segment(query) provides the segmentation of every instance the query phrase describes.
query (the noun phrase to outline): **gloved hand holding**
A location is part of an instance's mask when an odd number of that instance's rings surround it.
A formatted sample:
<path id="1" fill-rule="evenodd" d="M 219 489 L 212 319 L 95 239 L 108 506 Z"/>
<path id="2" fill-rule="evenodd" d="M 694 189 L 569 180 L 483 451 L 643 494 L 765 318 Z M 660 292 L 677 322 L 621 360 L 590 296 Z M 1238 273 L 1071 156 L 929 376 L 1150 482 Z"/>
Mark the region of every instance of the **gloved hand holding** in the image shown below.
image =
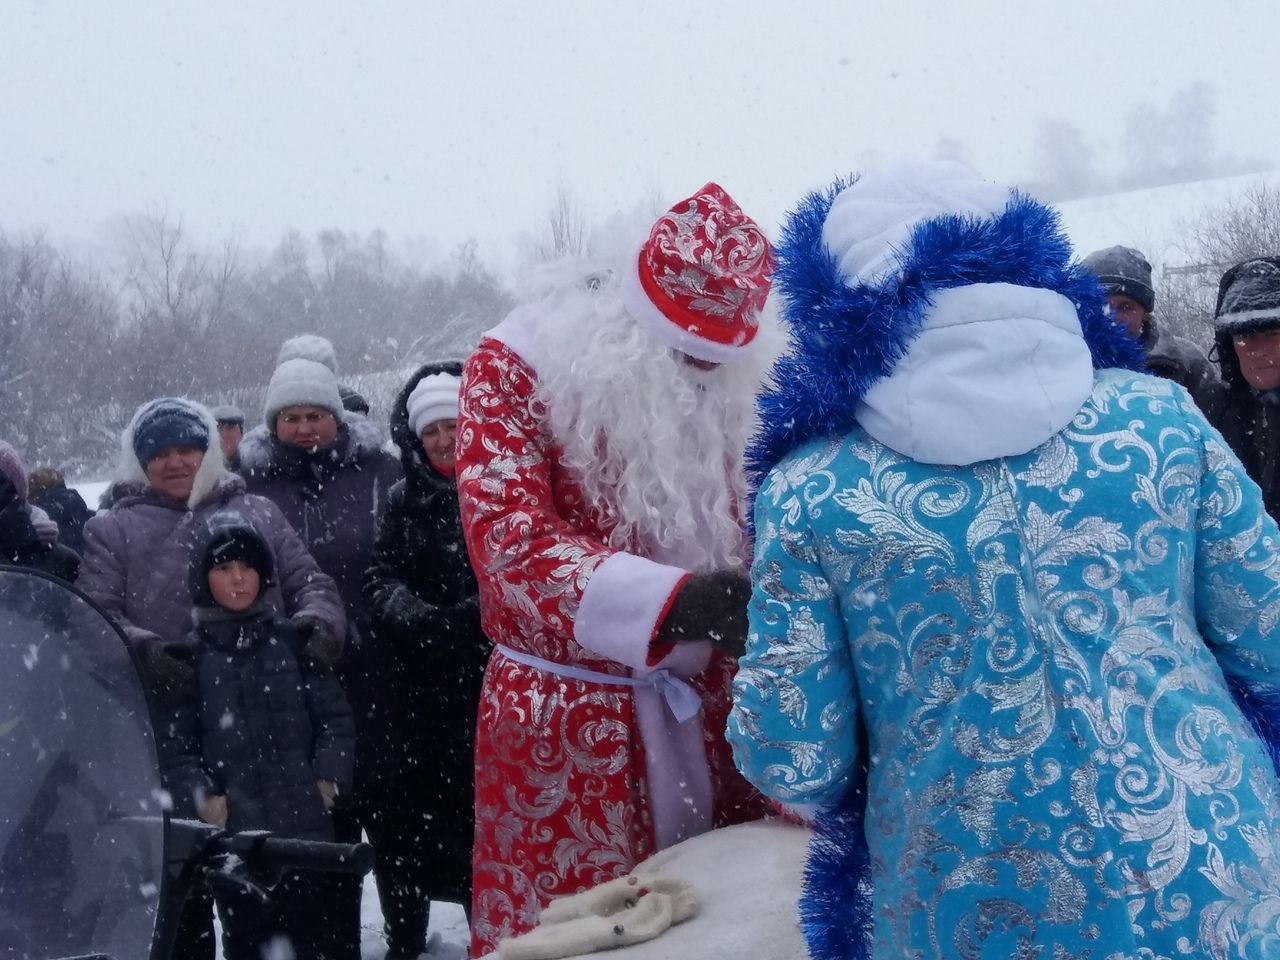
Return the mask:
<path id="1" fill-rule="evenodd" d="M 738 570 L 722 570 L 703 574 L 694 574 L 685 581 L 658 630 L 657 639 L 660 644 L 707 641 L 734 657 L 741 656 L 745 649 L 747 629 L 747 609 L 751 593 L 751 580 Z"/>
<path id="2" fill-rule="evenodd" d="M 148 688 L 161 706 L 172 706 L 180 702 L 184 693 L 194 688 L 195 672 L 191 648 L 185 645 L 167 643 L 154 634 L 148 634 L 135 643 L 139 661 Z"/>
<path id="3" fill-rule="evenodd" d="M 298 632 L 301 645 L 300 653 L 315 658 L 331 668 L 336 665 L 342 654 L 344 643 L 344 638 L 336 636 L 328 623 L 316 617 L 298 613 L 291 620 Z"/>

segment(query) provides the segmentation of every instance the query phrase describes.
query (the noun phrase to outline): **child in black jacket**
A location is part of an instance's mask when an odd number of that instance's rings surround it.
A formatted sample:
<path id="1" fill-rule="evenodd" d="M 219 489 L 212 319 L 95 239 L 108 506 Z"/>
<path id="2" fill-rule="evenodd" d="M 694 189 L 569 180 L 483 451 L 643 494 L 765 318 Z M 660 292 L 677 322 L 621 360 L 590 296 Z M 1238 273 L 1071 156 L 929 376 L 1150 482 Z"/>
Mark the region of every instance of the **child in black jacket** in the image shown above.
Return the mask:
<path id="1" fill-rule="evenodd" d="M 267 830 L 280 837 L 311 840 L 333 840 L 329 811 L 338 793 L 349 788 L 353 772 L 354 728 L 352 712 L 331 669 L 300 653 L 305 642 L 296 627 L 260 602 L 275 567 L 267 544 L 249 522 L 236 513 L 218 513 L 208 518 L 194 547 L 190 570 L 195 629 L 184 651 L 196 661 L 195 686 L 171 714 L 160 745 L 166 777 L 179 805 L 190 797 L 201 820 L 231 830 Z M 299 873 L 287 875 L 276 888 L 272 905 L 265 908 L 249 896 L 218 895 L 226 960 L 260 960 L 263 947 L 279 936 L 289 937 L 296 960 L 334 957 L 323 916 L 324 877 Z"/>

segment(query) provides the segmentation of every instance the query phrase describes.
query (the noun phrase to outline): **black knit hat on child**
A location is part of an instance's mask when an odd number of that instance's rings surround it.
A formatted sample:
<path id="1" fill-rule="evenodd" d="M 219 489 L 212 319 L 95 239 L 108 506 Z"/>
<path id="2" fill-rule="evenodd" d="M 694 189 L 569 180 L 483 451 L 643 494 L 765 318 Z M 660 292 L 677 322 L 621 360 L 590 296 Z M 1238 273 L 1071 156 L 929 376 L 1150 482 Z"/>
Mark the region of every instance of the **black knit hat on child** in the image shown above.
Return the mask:
<path id="1" fill-rule="evenodd" d="M 203 532 L 194 549 L 190 569 L 190 590 L 195 606 L 212 606 L 214 601 L 208 585 L 208 575 L 211 570 L 223 564 L 236 561 L 243 562 L 258 573 L 260 580 L 260 593 L 273 583 L 274 565 L 269 546 L 249 521 L 237 514 L 215 513 L 205 523 Z"/>

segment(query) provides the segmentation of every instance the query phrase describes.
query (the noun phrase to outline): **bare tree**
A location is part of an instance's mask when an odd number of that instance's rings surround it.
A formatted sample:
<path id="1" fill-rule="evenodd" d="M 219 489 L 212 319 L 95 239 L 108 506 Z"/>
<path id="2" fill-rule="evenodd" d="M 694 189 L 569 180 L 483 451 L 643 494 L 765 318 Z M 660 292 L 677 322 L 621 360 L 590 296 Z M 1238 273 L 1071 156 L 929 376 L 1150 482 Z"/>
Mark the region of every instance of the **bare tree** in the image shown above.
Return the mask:
<path id="1" fill-rule="evenodd" d="M 1028 191 L 1046 200 L 1063 200 L 1087 196 L 1098 191 L 1104 183 L 1095 166 L 1095 151 L 1081 128 L 1065 120 L 1051 118 L 1042 122 L 1037 131 L 1034 147 L 1034 176 L 1027 184 Z"/>
<path id="2" fill-rule="evenodd" d="M 1249 186 L 1235 199 L 1207 209 L 1182 227 L 1182 238 L 1178 247 L 1185 261 L 1184 265 L 1170 269 L 1160 278 L 1159 309 L 1162 320 L 1175 332 L 1206 345 L 1212 340 L 1212 320 L 1219 278 L 1230 266 L 1252 257 L 1280 255 L 1280 190 L 1262 181 Z"/>
<path id="3" fill-rule="evenodd" d="M 537 234 L 524 238 L 527 256 L 532 262 L 539 263 L 551 262 L 566 256 L 578 256 L 586 253 L 588 238 L 586 210 L 566 182 L 560 179 L 556 186 L 554 196 L 544 224 Z"/>
<path id="4" fill-rule="evenodd" d="M 461 246 L 452 262 L 431 270 L 403 263 L 379 230 L 366 237 L 334 229 L 310 238 L 288 231 L 275 250 L 259 258 L 247 257 L 234 237 L 215 243 L 197 243 L 179 219 L 162 210 L 123 219 L 106 276 L 66 256 L 39 234 L 10 238 L 0 231 L 0 436 L 15 443 L 33 464 L 53 463 L 78 474 L 103 475 L 114 456 L 119 433 L 138 403 L 160 395 L 186 394 L 210 403 L 235 402 L 250 410 L 260 406 L 279 344 L 294 333 L 313 332 L 329 337 L 338 351 L 344 381 L 369 389 L 376 416 L 384 417 L 410 363 L 466 355 L 512 305 L 503 285 L 484 265 L 474 241 Z"/>
<path id="5" fill-rule="evenodd" d="M 5 413 L 0 430 L 32 463 L 53 462 L 73 470 L 83 463 L 98 463 L 109 457 L 115 445 L 111 428 L 103 428 L 104 421 L 113 422 L 114 373 L 110 364 L 117 330 L 115 297 L 97 276 L 64 258 L 41 234 L 9 239 L 0 233 L 0 407 Z"/>
<path id="6" fill-rule="evenodd" d="M 1216 115 L 1216 98 L 1213 88 L 1202 82 L 1175 91 L 1164 109 L 1148 102 L 1138 103 L 1127 113 L 1121 140 L 1123 163 L 1119 181 L 1122 186 L 1135 188 L 1198 180 L 1215 175 L 1223 165 L 1235 166 L 1220 160 L 1216 150 L 1214 127 Z"/>

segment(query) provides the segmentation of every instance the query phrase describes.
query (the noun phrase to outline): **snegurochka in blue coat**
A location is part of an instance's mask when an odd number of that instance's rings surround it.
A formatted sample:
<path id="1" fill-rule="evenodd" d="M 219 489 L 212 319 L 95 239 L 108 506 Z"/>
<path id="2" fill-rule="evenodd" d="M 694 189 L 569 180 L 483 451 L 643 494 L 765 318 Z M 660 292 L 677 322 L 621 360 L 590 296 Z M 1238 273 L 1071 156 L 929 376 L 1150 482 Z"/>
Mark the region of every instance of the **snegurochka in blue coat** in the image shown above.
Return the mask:
<path id="1" fill-rule="evenodd" d="M 823 805 L 802 913 L 814 957 L 1252 958 L 1280 955 L 1280 799 L 1272 759 L 1233 695 L 1233 685 L 1260 695 L 1280 680 L 1280 537 L 1252 481 L 1180 386 L 1130 370 L 1138 361 L 1105 312 L 1104 293 L 1077 265 L 1053 211 L 951 164 L 925 164 L 872 175 L 807 198 L 788 221 L 777 268 L 793 342 L 761 404 L 750 636 L 736 684 L 730 734 L 740 768 L 763 792 L 784 802 Z"/>

